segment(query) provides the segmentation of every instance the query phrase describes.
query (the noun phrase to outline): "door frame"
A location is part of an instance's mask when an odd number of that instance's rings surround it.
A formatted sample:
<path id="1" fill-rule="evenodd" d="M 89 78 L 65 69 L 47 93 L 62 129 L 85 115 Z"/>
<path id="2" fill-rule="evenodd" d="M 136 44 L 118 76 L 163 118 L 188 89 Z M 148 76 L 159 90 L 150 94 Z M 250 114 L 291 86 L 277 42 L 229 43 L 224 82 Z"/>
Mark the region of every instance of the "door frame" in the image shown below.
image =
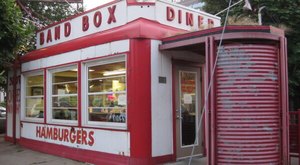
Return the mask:
<path id="1" fill-rule="evenodd" d="M 205 84 L 204 78 L 204 74 L 205 64 L 198 63 L 189 61 L 177 60 L 172 59 L 172 95 L 173 115 L 173 149 L 174 153 L 173 154 L 173 158 L 174 160 L 178 160 L 186 158 L 190 157 L 189 156 L 185 157 L 177 157 L 177 152 L 178 154 L 177 147 L 177 131 L 176 124 L 177 118 L 176 120 L 177 115 L 176 111 L 177 105 L 176 106 L 177 97 L 176 99 L 177 95 L 176 92 L 177 92 L 176 88 L 178 85 L 178 80 L 176 75 L 179 69 L 190 68 L 196 69 L 197 67 L 199 70 L 200 79 L 200 83 L 198 86 L 199 90 L 200 88 L 200 93 L 198 94 L 200 97 L 198 100 L 198 109 L 199 113 L 202 110 L 204 101 L 204 82 Z M 206 149 L 205 140 L 206 142 L 205 135 L 205 116 L 203 116 L 201 128 L 201 139 L 202 140 L 197 143 L 201 146 L 201 153 L 199 154 L 194 154 L 193 157 L 196 156 L 206 155 Z M 198 114 L 198 115 L 198 121 L 200 118 L 201 113 Z"/>

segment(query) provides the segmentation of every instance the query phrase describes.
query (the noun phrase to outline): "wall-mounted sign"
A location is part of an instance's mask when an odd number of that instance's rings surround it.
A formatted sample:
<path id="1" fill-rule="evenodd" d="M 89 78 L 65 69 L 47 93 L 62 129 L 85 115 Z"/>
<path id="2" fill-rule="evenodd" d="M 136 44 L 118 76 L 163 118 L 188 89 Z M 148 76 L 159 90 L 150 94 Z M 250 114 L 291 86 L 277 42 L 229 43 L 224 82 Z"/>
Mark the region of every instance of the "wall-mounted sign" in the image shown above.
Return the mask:
<path id="1" fill-rule="evenodd" d="M 158 0 L 152 5 L 147 5 L 143 6 L 137 5 L 127 5 L 127 1 L 118 1 L 101 6 L 90 11 L 73 17 L 68 18 L 60 23 L 54 24 L 44 29 L 40 30 L 37 34 L 37 49 L 43 48 L 92 34 L 101 32 L 121 26 L 140 18 L 144 18 L 150 20 L 172 27 L 189 31 L 198 30 L 220 26 L 220 18 L 210 14 L 196 10 L 176 4 Z"/>

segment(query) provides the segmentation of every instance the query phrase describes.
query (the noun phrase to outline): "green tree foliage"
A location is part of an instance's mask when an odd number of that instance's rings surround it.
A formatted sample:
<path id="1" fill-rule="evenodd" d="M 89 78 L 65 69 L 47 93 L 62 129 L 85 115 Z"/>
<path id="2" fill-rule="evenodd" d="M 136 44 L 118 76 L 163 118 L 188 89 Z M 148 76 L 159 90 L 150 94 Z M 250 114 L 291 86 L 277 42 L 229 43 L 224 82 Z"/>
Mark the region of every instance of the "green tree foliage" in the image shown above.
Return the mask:
<path id="1" fill-rule="evenodd" d="M 13 61 L 19 56 L 23 55 L 32 50 L 35 49 L 35 31 L 40 28 L 54 22 L 59 21 L 67 17 L 83 10 L 82 3 L 74 3 L 70 5 L 66 3 L 50 2 L 43 2 L 24 0 L 0 0 L 0 67 L 0 90 L 4 90 L 7 86 L 6 82 L 8 69 L 11 69 Z"/>
<path id="2" fill-rule="evenodd" d="M 82 12 L 83 10 L 82 3 L 73 3 L 71 4 L 59 2 L 51 2 L 33 1 L 23 0 L 19 0 L 26 8 L 30 9 L 31 12 L 34 17 L 38 18 L 38 22 L 44 25 L 46 25 L 54 22 L 59 21 L 71 15 L 77 14 L 77 12 Z"/>
<path id="3" fill-rule="evenodd" d="M 14 0 L 1 0 L 0 3 L 0 60 L 0 91 L 6 84 L 6 70 L 11 67 L 11 62 L 15 59 L 16 55 L 25 51 L 26 47 L 28 47 L 27 42 L 27 37 L 31 35 L 33 31 L 34 27 L 28 22 L 23 20 L 23 15 L 19 8 L 16 4 Z"/>
<path id="4" fill-rule="evenodd" d="M 261 12 L 263 25 L 270 25 L 275 26 L 281 28 L 285 30 L 288 43 L 288 57 L 289 85 L 290 103 L 292 109 L 300 108 L 300 29 L 300 0 L 252 0 L 250 2 L 252 6 L 253 11 L 243 11 L 242 7 L 245 4 L 241 3 L 239 5 L 232 8 L 229 15 L 242 19 L 248 17 L 253 19 L 257 22 L 258 16 L 257 18 L 258 11 L 260 7 L 265 6 L 265 7 Z M 210 13 L 214 14 L 228 7 L 229 0 L 219 1 L 221 0 L 203 0 L 205 3 L 204 10 Z M 224 20 L 225 13 L 220 15 Z M 233 0 L 232 3 L 237 2 L 237 0 Z"/>

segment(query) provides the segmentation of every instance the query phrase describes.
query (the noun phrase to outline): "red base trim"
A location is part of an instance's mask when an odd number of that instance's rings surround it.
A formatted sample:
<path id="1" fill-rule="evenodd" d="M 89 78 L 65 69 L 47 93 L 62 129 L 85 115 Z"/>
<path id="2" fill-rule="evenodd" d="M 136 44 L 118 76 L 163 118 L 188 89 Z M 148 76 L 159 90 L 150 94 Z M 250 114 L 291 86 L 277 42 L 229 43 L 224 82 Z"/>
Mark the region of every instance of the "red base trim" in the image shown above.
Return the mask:
<path id="1" fill-rule="evenodd" d="M 73 148 L 60 145 L 42 142 L 28 139 L 24 138 L 20 138 L 20 145 L 21 145 L 27 148 L 45 153 L 54 155 L 71 159 L 79 161 L 92 163 L 95 164 L 116 165 L 125 164 L 129 164 L 129 157 L 99 152 L 87 150 Z"/>
<path id="2" fill-rule="evenodd" d="M 10 137 L 5 135 L 4 140 L 11 143 L 14 143 L 14 141 L 13 137 Z M 21 139 L 16 139 L 17 144 L 20 140 Z"/>
<path id="3" fill-rule="evenodd" d="M 13 143 L 13 138 L 8 136 L 6 136 L 4 137 L 5 141 L 12 143 Z"/>
<path id="4" fill-rule="evenodd" d="M 116 165 L 125 164 L 132 165 L 159 164 L 172 161 L 176 161 L 173 159 L 173 155 L 168 155 L 151 158 L 135 158 L 105 153 L 81 149 L 78 149 L 60 145 L 38 141 L 33 140 L 24 138 L 22 138 L 18 140 L 18 143 L 24 147 L 34 150 L 49 154 L 71 159 L 83 162 L 86 162 L 95 164 Z M 13 138 L 5 136 L 5 140 L 11 142 L 13 142 Z"/>
<path id="5" fill-rule="evenodd" d="M 163 163 L 176 161 L 177 160 L 173 158 L 175 158 L 174 155 L 166 155 L 162 156 L 154 157 L 153 160 L 154 164 L 162 164 Z"/>

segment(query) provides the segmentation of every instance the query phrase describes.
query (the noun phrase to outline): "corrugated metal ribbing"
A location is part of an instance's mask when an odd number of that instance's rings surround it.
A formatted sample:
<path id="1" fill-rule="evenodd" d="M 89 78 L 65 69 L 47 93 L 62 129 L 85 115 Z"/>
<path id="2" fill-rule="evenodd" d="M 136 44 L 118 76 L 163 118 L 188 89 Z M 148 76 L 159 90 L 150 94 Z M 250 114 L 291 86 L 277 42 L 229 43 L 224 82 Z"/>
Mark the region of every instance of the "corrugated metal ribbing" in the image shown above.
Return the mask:
<path id="1" fill-rule="evenodd" d="M 280 164 L 280 132 L 279 128 L 280 124 L 278 66 L 278 51 L 275 46 L 265 45 L 257 45 L 251 44 L 237 45 L 230 44 L 222 46 L 219 56 L 216 73 L 216 92 L 217 97 L 216 108 L 216 140 L 217 150 L 216 156 L 217 164 L 253 164 L 257 165 L 262 164 Z"/>

